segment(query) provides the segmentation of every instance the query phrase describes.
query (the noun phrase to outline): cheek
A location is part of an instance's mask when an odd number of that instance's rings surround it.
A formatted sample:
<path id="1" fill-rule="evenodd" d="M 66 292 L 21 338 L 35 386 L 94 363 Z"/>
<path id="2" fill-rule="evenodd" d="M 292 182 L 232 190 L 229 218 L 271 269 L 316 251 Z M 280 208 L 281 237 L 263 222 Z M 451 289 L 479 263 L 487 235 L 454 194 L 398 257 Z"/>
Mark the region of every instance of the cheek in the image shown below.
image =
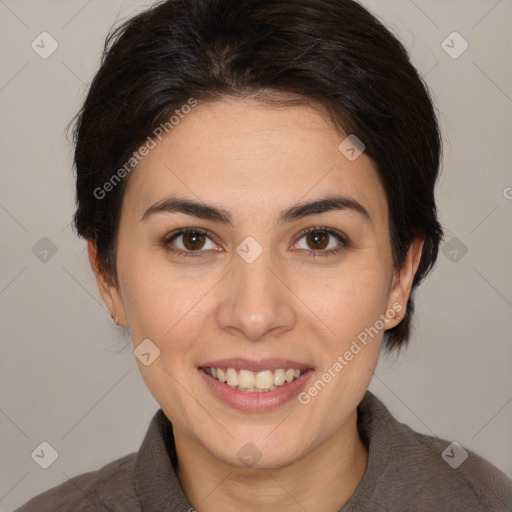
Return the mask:
<path id="1" fill-rule="evenodd" d="M 328 334 L 327 338 L 333 340 L 334 345 L 342 345 L 350 341 L 366 328 L 373 326 L 385 310 L 388 298 L 388 285 L 389 277 L 386 269 L 379 265 L 371 264 L 351 264 L 347 262 L 346 266 L 341 266 L 330 274 L 316 279 L 302 279 L 297 289 L 297 295 L 305 298 L 306 303 L 317 318 L 317 322 L 322 321 Z"/>
<path id="2" fill-rule="evenodd" d="M 207 279 L 198 279 L 183 272 L 171 272 L 169 268 L 153 259 L 149 260 L 142 255 L 139 259 L 135 254 L 122 264 L 122 281 L 123 301 L 133 341 L 135 345 L 144 339 L 149 338 L 162 348 L 172 342 L 173 350 L 180 350 L 181 346 L 186 346 L 200 328 L 201 324 L 200 320 L 205 314 L 204 308 L 208 306 L 208 301 L 204 300 L 210 286 Z"/>
<path id="3" fill-rule="evenodd" d="M 148 367 L 137 361 L 140 372 L 148 388 L 159 403 L 165 403 L 168 398 L 168 390 L 175 389 L 174 417 L 187 408 L 186 399 L 177 391 L 181 387 L 178 382 L 187 378 L 186 373 L 193 370 L 188 365 L 197 350 L 194 340 L 199 339 L 208 314 L 206 310 L 212 306 L 203 299 L 208 289 L 207 283 L 203 281 L 187 280 L 174 274 L 170 275 L 162 269 L 158 270 L 154 265 L 151 270 L 140 268 L 124 275 L 124 299 L 127 318 L 134 348 L 144 340 L 149 339 L 158 347 L 159 355 Z"/>
<path id="4" fill-rule="evenodd" d="M 388 276 L 384 268 L 373 266 L 352 268 L 347 265 L 346 270 L 338 271 L 336 278 L 330 279 L 314 292 L 311 286 L 304 284 L 301 293 L 311 300 L 307 303 L 317 315 L 309 315 L 315 325 L 314 331 L 321 329 L 327 334 L 319 339 L 319 350 L 321 365 L 317 370 L 315 378 L 305 390 L 302 403 L 309 404 L 318 411 L 332 410 L 333 404 L 344 404 L 327 417 L 322 415 L 323 427 L 328 430 L 337 428 L 343 414 L 355 407 L 362 398 L 374 373 L 380 353 L 385 325 L 381 317 L 386 311 L 387 300 Z"/>

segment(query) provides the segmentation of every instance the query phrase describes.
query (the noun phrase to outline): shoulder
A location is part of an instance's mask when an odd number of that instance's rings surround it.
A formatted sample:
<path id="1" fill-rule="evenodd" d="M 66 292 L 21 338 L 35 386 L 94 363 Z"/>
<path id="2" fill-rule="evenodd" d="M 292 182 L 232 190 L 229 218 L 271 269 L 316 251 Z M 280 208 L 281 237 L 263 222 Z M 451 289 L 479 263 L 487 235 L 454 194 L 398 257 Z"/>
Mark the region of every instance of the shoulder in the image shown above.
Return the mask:
<path id="1" fill-rule="evenodd" d="M 409 471 L 425 470 L 425 476 L 422 480 L 424 488 L 419 495 L 434 496 L 448 504 L 447 510 L 463 510 L 470 506 L 475 510 L 502 512 L 512 511 L 512 480 L 506 476 L 503 472 L 479 455 L 455 442 L 451 442 L 444 439 L 417 433 L 405 425 L 401 425 L 405 432 L 404 437 L 408 440 L 407 444 L 411 460 L 416 462 L 418 467 L 414 470 L 409 466 Z"/>
<path id="2" fill-rule="evenodd" d="M 360 428 L 369 445 L 369 457 L 367 473 L 353 500 L 359 506 L 368 505 L 378 499 L 383 506 L 381 510 L 408 510 L 412 504 L 417 511 L 443 510 L 447 511 L 498 512 L 512 511 L 512 480 L 482 457 L 456 443 L 437 437 L 418 433 L 406 425 L 397 421 L 380 401 L 368 392 L 360 406 L 361 419 Z M 365 510 L 357 506 L 354 510 Z"/>
<path id="3" fill-rule="evenodd" d="M 85 473 L 74 477 L 57 486 L 34 497 L 19 508 L 14 512 L 81 512 L 118 511 L 135 512 L 140 510 L 135 490 L 134 475 L 134 465 L 137 453 L 133 453 L 107 464 L 98 470 Z"/>

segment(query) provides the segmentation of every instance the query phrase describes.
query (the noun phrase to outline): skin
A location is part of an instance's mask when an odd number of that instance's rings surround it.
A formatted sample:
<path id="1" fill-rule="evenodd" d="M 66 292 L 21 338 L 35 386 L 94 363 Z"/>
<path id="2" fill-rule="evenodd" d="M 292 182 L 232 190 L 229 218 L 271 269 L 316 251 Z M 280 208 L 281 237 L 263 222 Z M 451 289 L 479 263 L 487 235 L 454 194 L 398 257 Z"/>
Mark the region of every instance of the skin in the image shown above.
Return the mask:
<path id="1" fill-rule="evenodd" d="M 376 323 L 380 315 L 400 304 L 402 319 L 424 240 L 415 240 L 401 269 L 392 267 L 387 200 L 373 163 L 364 153 L 352 163 L 337 148 L 346 135 L 334 129 L 320 109 L 304 106 L 273 108 L 253 100 L 228 99 L 199 104 L 145 157 L 129 180 L 122 206 L 117 255 L 118 286 L 99 271 L 95 245 L 89 241 L 89 256 L 103 300 L 122 326 L 129 327 L 135 347 L 147 337 L 160 349 L 160 355 L 149 367 L 136 360 L 145 383 L 173 425 L 179 461 L 177 475 L 191 503 L 199 512 L 276 510 L 287 511 L 311 510 L 330 512 L 339 510 L 354 492 L 366 472 L 368 453 L 358 434 L 356 409 L 368 386 L 378 360 L 382 339 L 382 330 L 305 406 L 294 399 L 271 411 L 247 413 L 232 408 L 217 399 L 206 387 L 196 368 L 204 361 L 241 356 L 254 360 L 277 357 L 303 362 L 316 370 L 308 383 L 313 384 L 350 346 L 360 332 Z M 181 213 L 161 213 L 140 220 L 148 208 L 173 194 L 228 210 L 234 219 L 233 227 Z M 279 212 L 302 202 L 323 198 L 334 193 L 354 198 L 368 210 L 371 220 L 352 210 L 324 212 L 282 224 L 275 223 Z M 202 228 L 212 233 L 192 258 L 165 251 L 165 236 L 185 227 Z M 320 248 L 300 232 L 309 227 L 331 228 L 344 234 L 350 242 L 345 246 L 326 232 L 328 246 Z M 249 235 L 261 245 L 263 253 L 249 265 L 234 250 Z M 253 442 L 262 456 L 253 467 L 246 467 L 236 455 L 247 442 Z M 195 248 L 186 234 L 168 244 L 178 249 Z M 337 248 L 342 250 L 329 256 L 310 256 L 309 251 L 319 252 Z M 394 318 L 385 325 L 389 329 L 399 322 Z"/>

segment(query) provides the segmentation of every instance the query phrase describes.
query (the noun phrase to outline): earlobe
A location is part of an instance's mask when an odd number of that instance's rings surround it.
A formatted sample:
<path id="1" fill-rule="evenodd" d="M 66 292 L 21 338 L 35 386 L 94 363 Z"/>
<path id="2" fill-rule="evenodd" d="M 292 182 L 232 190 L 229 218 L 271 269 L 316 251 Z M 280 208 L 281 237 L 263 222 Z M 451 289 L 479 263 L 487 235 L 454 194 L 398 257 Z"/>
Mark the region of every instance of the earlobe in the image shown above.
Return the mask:
<path id="1" fill-rule="evenodd" d="M 88 240 L 88 255 L 92 270 L 93 270 L 100 294 L 114 322 L 118 325 L 123 326 L 127 326 L 127 325 L 123 301 L 117 286 L 109 276 L 105 275 L 100 266 L 97 247 L 93 240 Z"/>

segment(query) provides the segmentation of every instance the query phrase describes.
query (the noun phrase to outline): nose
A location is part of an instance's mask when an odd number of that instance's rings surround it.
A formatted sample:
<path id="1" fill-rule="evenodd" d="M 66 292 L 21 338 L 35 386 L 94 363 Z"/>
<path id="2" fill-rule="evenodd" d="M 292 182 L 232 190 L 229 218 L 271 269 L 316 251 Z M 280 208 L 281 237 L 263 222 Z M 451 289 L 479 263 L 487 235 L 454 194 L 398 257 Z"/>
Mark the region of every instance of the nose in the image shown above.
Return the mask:
<path id="1" fill-rule="evenodd" d="M 237 254 L 234 255 L 233 268 L 228 277 L 228 282 L 224 285 L 222 297 L 217 312 L 217 321 L 220 328 L 244 339 L 252 341 L 263 341 L 279 335 L 292 329 L 295 325 L 297 317 L 293 304 L 293 294 L 286 282 L 284 271 L 280 266 L 272 263 L 269 253 L 264 250 L 254 261 L 248 262 Z"/>

